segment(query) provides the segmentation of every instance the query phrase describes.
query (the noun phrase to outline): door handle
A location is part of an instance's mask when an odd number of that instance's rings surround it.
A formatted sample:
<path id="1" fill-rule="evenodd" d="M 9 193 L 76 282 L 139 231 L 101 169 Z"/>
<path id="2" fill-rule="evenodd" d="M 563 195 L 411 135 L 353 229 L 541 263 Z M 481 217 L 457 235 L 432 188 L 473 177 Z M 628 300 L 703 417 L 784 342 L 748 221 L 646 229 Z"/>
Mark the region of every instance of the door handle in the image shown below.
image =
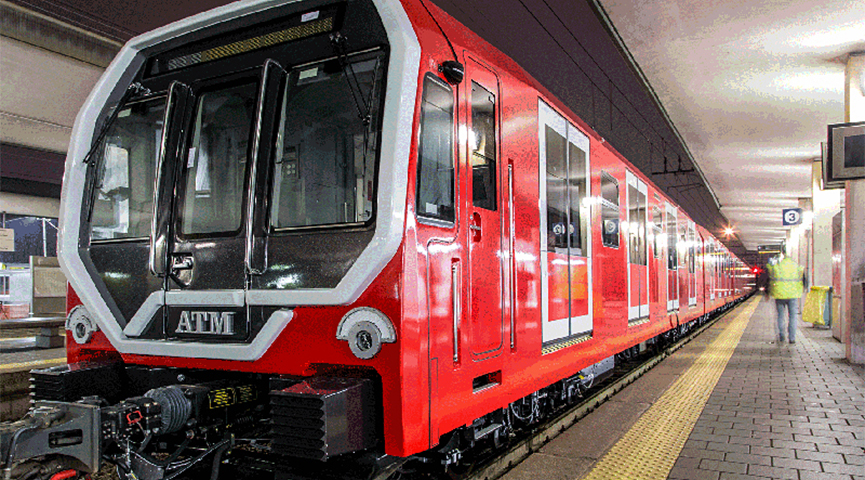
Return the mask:
<path id="1" fill-rule="evenodd" d="M 469 228 L 472 232 L 472 239 L 477 242 L 481 240 L 481 231 L 482 233 L 481 224 L 481 216 L 476 212 L 472 214 L 472 219 Z"/>
<path id="2" fill-rule="evenodd" d="M 176 255 L 172 257 L 171 271 L 185 270 L 193 269 L 194 261 L 192 255 Z"/>

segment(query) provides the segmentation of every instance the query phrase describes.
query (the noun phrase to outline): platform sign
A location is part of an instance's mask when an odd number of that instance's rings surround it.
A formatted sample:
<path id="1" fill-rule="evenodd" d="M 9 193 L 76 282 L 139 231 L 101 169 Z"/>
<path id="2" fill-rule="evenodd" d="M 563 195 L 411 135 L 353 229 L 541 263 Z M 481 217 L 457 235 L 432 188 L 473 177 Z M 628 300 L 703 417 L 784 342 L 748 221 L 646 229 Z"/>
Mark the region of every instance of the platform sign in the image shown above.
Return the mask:
<path id="1" fill-rule="evenodd" d="M 758 245 L 757 250 L 759 254 L 778 254 L 784 252 L 784 246 L 781 244 L 774 245 Z"/>
<path id="2" fill-rule="evenodd" d="M 801 224 L 802 218 L 802 208 L 793 208 L 789 209 L 782 209 L 782 226 L 789 226 Z"/>
<path id="3" fill-rule="evenodd" d="M 14 230 L 12 229 L 0 228 L 0 252 L 15 252 L 14 239 Z"/>

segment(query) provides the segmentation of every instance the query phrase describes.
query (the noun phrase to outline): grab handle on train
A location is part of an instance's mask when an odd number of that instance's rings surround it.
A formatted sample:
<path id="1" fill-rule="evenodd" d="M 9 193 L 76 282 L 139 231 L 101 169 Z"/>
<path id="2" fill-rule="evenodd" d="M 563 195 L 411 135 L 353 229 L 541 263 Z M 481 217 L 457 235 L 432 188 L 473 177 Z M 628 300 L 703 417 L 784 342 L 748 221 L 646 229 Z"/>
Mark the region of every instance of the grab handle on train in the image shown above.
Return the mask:
<path id="1" fill-rule="evenodd" d="M 476 211 L 472 216 L 472 220 L 469 227 L 472 232 L 472 240 L 477 242 L 481 240 L 481 231 L 482 233 L 481 224 L 481 217 Z"/>

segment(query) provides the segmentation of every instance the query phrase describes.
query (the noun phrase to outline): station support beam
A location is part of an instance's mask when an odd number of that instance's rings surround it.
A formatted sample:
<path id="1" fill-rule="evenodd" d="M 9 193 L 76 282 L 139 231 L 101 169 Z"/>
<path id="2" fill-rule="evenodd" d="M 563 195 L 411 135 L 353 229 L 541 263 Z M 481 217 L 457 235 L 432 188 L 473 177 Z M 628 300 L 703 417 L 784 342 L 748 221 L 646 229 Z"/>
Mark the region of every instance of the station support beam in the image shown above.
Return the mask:
<path id="1" fill-rule="evenodd" d="M 812 165 L 812 201 L 813 221 L 811 249 L 812 266 L 810 270 L 810 284 L 816 286 L 833 286 L 833 320 L 831 325 L 833 336 L 840 341 L 843 341 L 841 326 L 844 322 L 840 318 L 840 303 L 843 293 L 840 289 L 840 283 L 841 279 L 840 270 L 842 266 L 841 259 L 843 252 L 843 246 L 839 246 L 836 252 L 832 241 L 838 242 L 842 237 L 836 233 L 836 227 L 840 228 L 840 221 L 842 217 L 842 211 L 841 207 L 843 190 L 835 189 L 822 189 L 822 158 L 816 158 Z"/>
<path id="2" fill-rule="evenodd" d="M 844 192 L 845 198 L 845 212 L 844 219 L 845 243 L 843 263 L 845 268 L 844 277 L 844 296 L 843 307 L 846 326 L 843 330 L 843 340 L 846 345 L 846 357 L 852 363 L 861 364 L 865 363 L 865 247 L 865 179 L 846 181 Z M 865 121 L 865 52 L 850 53 L 847 61 L 845 73 L 845 122 Z"/>

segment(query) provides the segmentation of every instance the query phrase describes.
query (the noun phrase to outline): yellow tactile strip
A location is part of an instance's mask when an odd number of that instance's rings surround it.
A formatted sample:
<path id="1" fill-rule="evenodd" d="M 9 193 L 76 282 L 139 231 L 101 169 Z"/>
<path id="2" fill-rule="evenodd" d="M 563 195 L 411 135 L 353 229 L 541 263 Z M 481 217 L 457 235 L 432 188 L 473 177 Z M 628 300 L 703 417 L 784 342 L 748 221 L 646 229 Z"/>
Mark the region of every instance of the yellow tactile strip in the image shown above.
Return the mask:
<path id="1" fill-rule="evenodd" d="M 544 355 L 558 351 L 565 348 L 570 347 L 589 340 L 592 338 L 592 334 L 590 333 L 566 341 L 545 346 L 542 349 L 542 355 Z"/>
<path id="2" fill-rule="evenodd" d="M 759 298 L 754 298 L 730 322 L 719 336 L 711 342 L 695 362 L 640 418 L 632 427 L 601 459 L 582 480 L 628 479 L 651 480 L 666 479 L 735 349 L 748 322 L 759 302 Z"/>
<path id="3" fill-rule="evenodd" d="M 42 368 L 66 363 L 67 361 L 66 356 L 63 357 L 14 363 L 0 365 L 0 373 L 7 373 L 25 370 L 30 370 L 36 368 Z"/>

